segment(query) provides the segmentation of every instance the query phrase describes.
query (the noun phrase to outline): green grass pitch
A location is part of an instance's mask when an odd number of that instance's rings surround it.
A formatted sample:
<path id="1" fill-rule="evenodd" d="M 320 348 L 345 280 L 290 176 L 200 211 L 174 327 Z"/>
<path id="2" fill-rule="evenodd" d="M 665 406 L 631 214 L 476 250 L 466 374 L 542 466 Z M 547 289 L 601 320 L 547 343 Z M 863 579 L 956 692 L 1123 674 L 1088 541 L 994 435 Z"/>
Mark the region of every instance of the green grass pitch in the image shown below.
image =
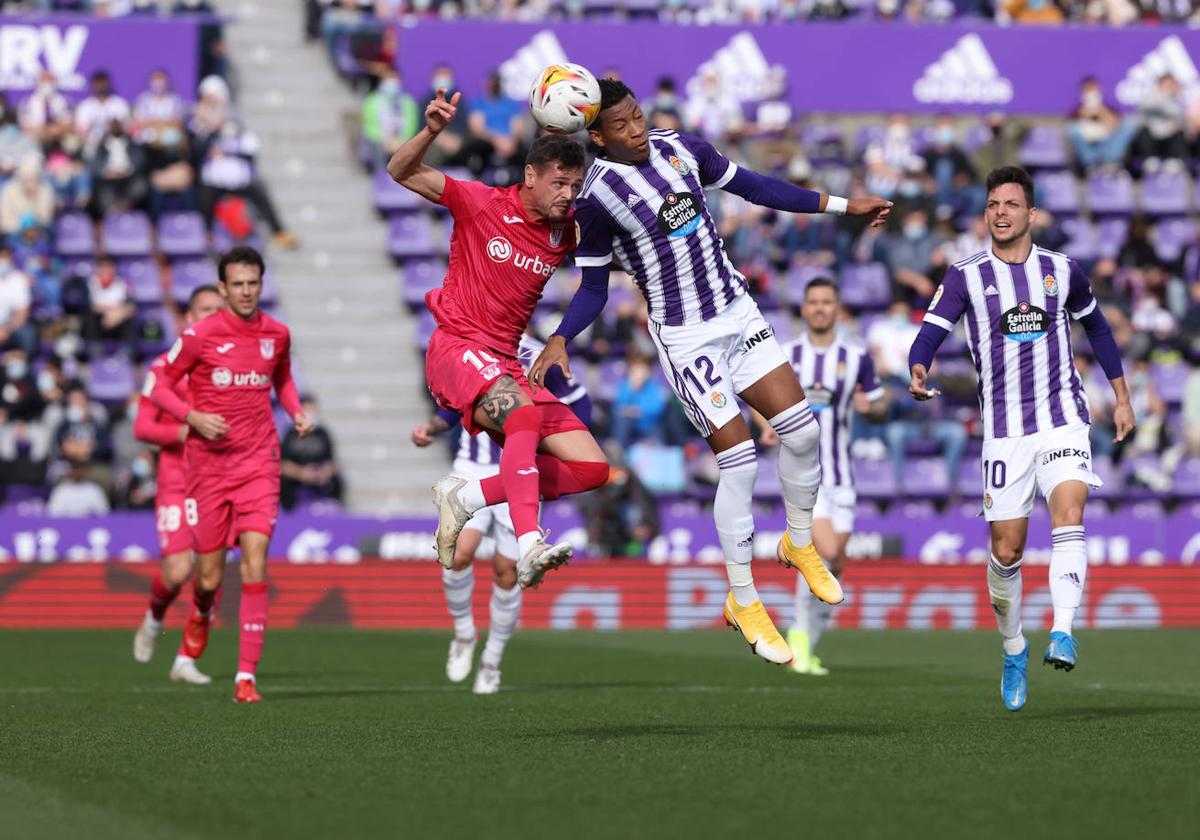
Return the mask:
<path id="1" fill-rule="evenodd" d="M 7 838 L 418 838 L 767 837 L 1156 838 L 1195 836 L 1200 801 L 1200 631 L 1100 631 L 1083 633 L 1080 666 L 1069 675 L 1039 665 L 1046 634 L 1032 637 L 1030 701 L 1022 713 L 1005 712 L 999 696 L 1000 650 L 995 633 L 833 632 L 821 651 L 834 674 L 826 678 L 799 677 L 756 660 L 730 632 L 519 632 L 511 643 L 500 696 L 476 697 L 443 679 L 447 634 L 316 629 L 268 632 L 259 706 L 237 706 L 230 701 L 236 639 L 232 630 L 218 630 L 203 663 L 218 680 L 204 689 L 171 685 L 165 679 L 179 631 L 168 632 L 149 667 L 131 661 L 132 628 L 126 633 L 0 631 L 0 836 Z"/>

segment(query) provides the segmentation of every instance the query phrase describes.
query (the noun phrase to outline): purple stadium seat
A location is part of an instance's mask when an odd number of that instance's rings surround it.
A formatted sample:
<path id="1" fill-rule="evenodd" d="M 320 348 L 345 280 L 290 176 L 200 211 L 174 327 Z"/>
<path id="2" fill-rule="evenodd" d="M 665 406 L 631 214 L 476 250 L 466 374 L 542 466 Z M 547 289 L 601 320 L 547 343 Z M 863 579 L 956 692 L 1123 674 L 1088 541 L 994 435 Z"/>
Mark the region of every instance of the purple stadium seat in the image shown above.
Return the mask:
<path id="1" fill-rule="evenodd" d="M 437 326 L 434 316 L 427 310 L 422 310 L 419 316 L 418 327 L 418 336 L 419 349 L 423 351 L 427 349 L 432 335 Z"/>
<path id="2" fill-rule="evenodd" d="M 1178 467 L 1174 476 L 1174 493 L 1181 498 L 1200 498 L 1200 458 L 1193 457 L 1184 460 Z"/>
<path id="3" fill-rule="evenodd" d="M 805 289 L 810 281 L 817 277 L 830 277 L 833 273 L 831 269 L 823 266 L 801 265 L 791 266 L 787 274 L 782 278 L 785 289 L 784 296 L 790 306 L 798 309 L 803 303 Z"/>
<path id="4" fill-rule="evenodd" d="M 845 163 L 845 143 L 840 127 L 830 123 L 809 123 L 801 128 L 801 143 L 807 157 L 814 166 Z"/>
<path id="5" fill-rule="evenodd" d="M 172 295 L 177 303 L 185 304 L 188 298 L 196 287 L 206 284 L 215 284 L 217 280 L 216 268 L 212 261 L 207 259 L 190 259 L 173 262 L 172 279 Z"/>
<path id="6" fill-rule="evenodd" d="M 153 248 L 153 241 L 151 224 L 145 213 L 135 212 L 113 214 L 105 218 L 102 224 L 101 244 L 104 251 L 113 257 L 132 257 L 151 255 Z"/>
<path id="7" fill-rule="evenodd" d="M 223 254 L 236 245 L 246 245 L 262 252 L 264 248 L 261 238 L 255 233 L 242 240 L 236 240 L 223 224 L 218 221 L 213 223 L 212 232 L 213 249 L 219 254 Z"/>
<path id="8" fill-rule="evenodd" d="M 153 260 L 148 258 L 121 261 L 118 266 L 118 276 L 124 279 L 129 285 L 135 302 L 141 306 L 162 304 L 163 292 L 159 268 Z"/>
<path id="9" fill-rule="evenodd" d="M 876 500 L 890 500 L 896 496 L 897 490 L 895 479 L 890 461 L 886 460 L 860 459 L 855 459 L 852 468 L 860 498 Z"/>
<path id="10" fill-rule="evenodd" d="M 61 257 L 92 257 L 96 251 L 96 244 L 92 220 L 85 213 L 67 213 L 57 218 L 55 225 L 55 250 Z"/>
<path id="11" fill-rule="evenodd" d="M 159 248 L 168 257 L 200 256 L 208 254 L 208 236 L 203 217 L 197 211 L 165 213 L 161 218 L 158 226 Z"/>
<path id="12" fill-rule="evenodd" d="M 382 214 L 386 215 L 398 212 L 416 211 L 426 202 L 420 196 L 395 182 L 388 173 L 385 167 L 379 167 L 373 177 L 373 195 L 375 208 Z"/>
<path id="13" fill-rule="evenodd" d="M 1188 365 L 1181 363 L 1167 365 L 1161 363 L 1151 367 L 1151 378 L 1160 398 L 1171 406 L 1179 405 L 1182 401 L 1190 369 Z"/>
<path id="14" fill-rule="evenodd" d="M 1116 173 L 1097 172 L 1088 177 L 1086 185 L 1087 204 L 1093 214 L 1102 215 L 1130 215 L 1135 209 L 1133 180 L 1127 172 L 1121 171 Z"/>
<path id="15" fill-rule="evenodd" d="M 403 268 L 402 291 L 402 299 L 409 308 L 415 310 L 424 307 L 424 295 L 430 290 L 437 287 L 445 276 L 446 266 L 444 262 L 434 259 L 419 259 L 408 261 Z"/>
<path id="16" fill-rule="evenodd" d="M 1101 258 L 1114 259 L 1118 254 L 1128 238 L 1129 226 L 1128 219 L 1120 217 L 1111 217 L 1098 221 L 1098 253 Z"/>
<path id="17" fill-rule="evenodd" d="M 435 234 L 430 217 L 422 213 L 397 215 L 392 217 L 389 224 L 389 252 L 393 258 L 400 260 L 416 257 L 425 257 L 434 255 L 438 251 L 434 242 Z"/>
<path id="18" fill-rule="evenodd" d="M 944 459 L 937 457 L 913 458 L 908 461 L 905 473 L 903 490 L 906 495 L 921 497 L 943 497 L 950 492 L 950 482 Z"/>
<path id="19" fill-rule="evenodd" d="M 844 303 L 852 309 L 885 309 L 891 301 L 891 284 L 886 266 L 881 263 L 850 264 L 842 269 L 840 278 L 841 296 Z"/>
<path id="20" fill-rule="evenodd" d="M 1041 172 L 1035 177 L 1035 185 L 1039 196 L 1038 201 L 1039 206 L 1055 214 L 1066 215 L 1077 214 L 1080 209 L 1078 181 L 1071 172 L 1065 170 Z"/>
<path id="21" fill-rule="evenodd" d="M 960 496 L 969 499 L 981 495 L 983 491 L 981 467 L 978 458 L 964 457 L 960 465 L 959 472 L 956 483 L 956 488 Z"/>
<path id="22" fill-rule="evenodd" d="M 1099 257 L 1099 241 L 1096 227 L 1090 222 L 1081 218 L 1067 218 L 1062 221 L 1063 228 L 1069 238 L 1067 244 L 1063 246 L 1063 250 L 1074 258 L 1082 262 L 1089 262 Z"/>
<path id="23" fill-rule="evenodd" d="M 1182 255 L 1184 250 L 1196 241 L 1196 224 L 1191 218 L 1170 218 L 1158 222 L 1154 227 L 1151 234 L 1151 239 L 1155 252 L 1160 259 L 1168 263 L 1178 260 Z"/>
<path id="24" fill-rule="evenodd" d="M 1033 169 L 1063 169 L 1071 164 L 1066 142 L 1061 129 L 1057 125 L 1041 124 L 1032 127 L 1018 150 L 1018 159 L 1023 166 Z"/>
<path id="25" fill-rule="evenodd" d="M 1143 176 L 1141 184 L 1141 205 L 1143 212 L 1153 216 L 1174 215 L 1184 215 L 1190 211 L 1192 186 L 1191 181 L 1186 172 L 1160 171 Z"/>
<path id="26" fill-rule="evenodd" d="M 854 160 L 860 160 L 869 146 L 873 144 L 883 143 L 887 132 L 887 126 L 881 123 L 875 123 L 860 127 L 854 135 L 851 152 Z"/>
<path id="27" fill-rule="evenodd" d="M 124 403 L 136 388 L 133 367 L 127 359 L 118 356 L 100 359 L 91 365 L 88 387 L 88 394 L 93 399 L 106 404 Z"/>
<path id="28" fill-rule="evenodd" d="M 764 318 L 773 329 L 776 339 L 781 343 L 786 343 L 796 337 L 795 326 L 791 314 L 784 310 L 776 310 L 763 313 Z"/>

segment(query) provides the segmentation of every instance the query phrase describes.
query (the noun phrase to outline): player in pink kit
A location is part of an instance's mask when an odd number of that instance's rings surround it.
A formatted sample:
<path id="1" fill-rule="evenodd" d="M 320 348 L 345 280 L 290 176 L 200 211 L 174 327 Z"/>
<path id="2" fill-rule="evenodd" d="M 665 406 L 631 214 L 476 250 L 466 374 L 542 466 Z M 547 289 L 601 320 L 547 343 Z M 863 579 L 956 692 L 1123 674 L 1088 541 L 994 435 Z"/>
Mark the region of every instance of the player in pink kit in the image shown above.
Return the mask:
<path id="1" fill-rule="evenodd" d="M 184 632 L 201 652 L 206 644 L 213 599 L 223 579 L 227 547 L 239 545 L 242 552 L 242 589 L 238 672 L 235 678 L 235 702 L 260 702 L 255 676 L 263 644 L 268 604 L 267 553 L 279 506 L 280 447 L 270 404 L 272 386 L 300 435 L 305 437 L 314 427 L 302 411 L 290 368 L 290 334 L 286 327 L 258 310 L 265 266 L 259 252 L 240 245 L 220 259 L 218 289 L 229 307 L 189 328 L 174 345 L 161 372 L 149 375 L 145 392 L 163 411 L 192 428 L 185 447 L 188 483 L 185 514 L 197 556 L 195 587 L 197 612 Z M 175 385 L 187 375 L 191 406 L 174 392 Z"/>
<path id="2" fill-rule="evenodd" d="M 524 588 L 538 585 L 546 572 L 568 561 L 572 551 L 568 542 L 548 546 L 538 525 L 539 497 L 549 500 L 601 486 L 609 478 L 606 457 L 584 424 L 546 389 L 530 385 L 517 359 L 519 342 L 548 280 L 577 244 L 570 207 L 583 186 L 583 147 L 564 136 L 546 135 L 535 141 L 528 156 L 521 184 L 505 189 L 453 179 L 421 162 L 436 137 L 455 116 L 460 93 L 447 100 L 443 89 L 426 109 L 426 126 L 395 153 L 387 165 L 392 178 L 412 191 L 449 209 L 455 220 L 448 269 L 443 285 L 427 294 L 426 303 L 438 322 L 426 356 L 427 385 L 440 406 L 459 413 L 464 426 L 472 435 L 486 429 L 503 447 L 499 474 L 479 481 L 449 476 L 434 485 L 434 499 L 439 515 L 437 550 L 441 565 L 451 569 L 457 536 L 477 509 L 507 501 L 519 545 L 518 582 Z"/>
<path id="3" fill-rule="evenodd" d="M 139 403 L 134 423 L 135 439 L 159 447 L 156 500 L 156 523 L 162 559 L 161 569 L 151 582 L 149 603 L 145 617 L 134 638 L 134 659 L 147 664 L 152 657 L 166 612 L 193 573 L 192 536 L 186 521 L 186 499 L 187 491 L 184 446 L 188 436 L 188 426 L 166 414 L 147 398 Z M 195 659 L 203 649 L 196 650 L 192 639 L 185 635 L 170 671 L 171 681 L 207 685 L 212 679 L 197 669 Z M 215 285 L 203 285 L 195 289 L 190 296 L 185 318 L 187 325 L 191 326 L 224 308 L 224 300 Z M 150 365 L 150 375 L 160 375 L 167 362 L 167 354 L 163 354 Z M 187 381 L 180 378 L 175 387 L 176 394 L 186 401 L 189 395 Z"/>

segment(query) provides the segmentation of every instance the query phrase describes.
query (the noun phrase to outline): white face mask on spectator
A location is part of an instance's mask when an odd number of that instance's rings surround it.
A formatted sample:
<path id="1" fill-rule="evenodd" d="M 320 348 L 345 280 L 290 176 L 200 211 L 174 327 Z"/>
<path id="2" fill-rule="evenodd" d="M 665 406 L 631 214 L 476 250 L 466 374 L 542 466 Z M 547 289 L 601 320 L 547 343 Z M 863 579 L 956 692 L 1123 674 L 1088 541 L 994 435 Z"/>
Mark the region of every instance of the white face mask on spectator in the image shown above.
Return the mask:
<path id="1" fill-rule="evenodd" d="M 28 371 L 28 363 L 23 359 L 15 359 L 6 363 L 5 370 L 7 378 L 11 380 L 19 380 L 24 378 Z"/>
<path id="2" fill-rule="evenodd" d="M 1100 107 L 1103 103 L 1103 96 L 1101 92 L 1097 90 L 1088 90 L 1083 92 L 1081 99 L 1084 107 L 1093 108 Z"/>

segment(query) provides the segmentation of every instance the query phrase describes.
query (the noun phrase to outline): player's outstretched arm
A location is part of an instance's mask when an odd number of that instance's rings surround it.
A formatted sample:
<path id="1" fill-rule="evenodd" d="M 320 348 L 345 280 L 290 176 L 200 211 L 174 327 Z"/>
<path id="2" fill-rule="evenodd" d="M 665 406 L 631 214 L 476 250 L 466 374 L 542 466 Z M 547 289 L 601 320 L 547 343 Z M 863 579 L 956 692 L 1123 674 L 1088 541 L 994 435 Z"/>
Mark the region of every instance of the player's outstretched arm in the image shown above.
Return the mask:
<path id="1" fill-rule="evenodd" d="M 387 165 L 388 174 L 398 183 L 431 201 L 439 201 L 445 189 L 446 177 L 435 168 L 423 164 L 424 157 L 434 140 L 454 119 L 462 92 L 457 92 L 447 101 L 445 89 L 438 89 L 436 97 L 427 107 L 425 114 L 426 126 L 401 146 L 392 156 Z"/>
<path id="2" fill-rule="evenodd" d="M 606 265 L 601 267 L 592 266 L 583 268 L 581 284 L 569 305 L 563 320 L 529 369 L 529 380 L 536 386 L 543 385 L 547 371 L 556 366 L 561 368 L 564 375 L 570 378 L 569 357 L 565 345 L 594 322 L 599 316 L 607 302 L 610 267 Z"/>
<path id="3" fill-rule="evenodd" d="M 871 226 L 878 226 L 885 223 L 890 213 L 892 202 L 878 196 L 849 199 L 819 193 L 739 166 L 722 188 L 726 191 L 738 195 L 755 204 L 793 213 L 828 213 L 836 215 L 864 216 L 869 218 Z"/>

